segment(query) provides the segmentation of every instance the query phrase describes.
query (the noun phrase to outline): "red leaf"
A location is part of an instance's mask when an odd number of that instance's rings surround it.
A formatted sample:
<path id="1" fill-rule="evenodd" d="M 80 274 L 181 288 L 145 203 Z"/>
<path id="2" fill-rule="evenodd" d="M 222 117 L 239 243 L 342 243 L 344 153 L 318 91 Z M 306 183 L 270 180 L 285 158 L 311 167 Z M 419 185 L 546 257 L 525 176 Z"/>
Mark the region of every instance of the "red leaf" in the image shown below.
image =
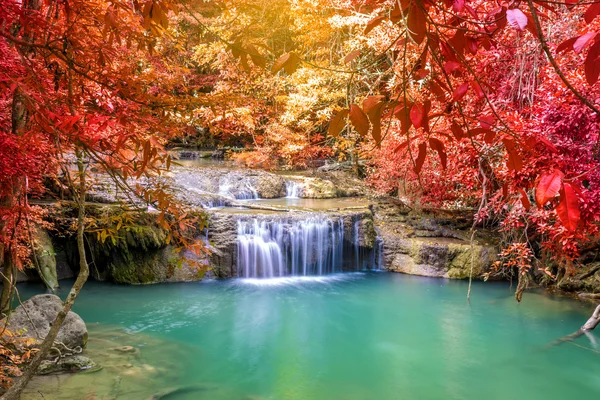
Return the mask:
<path id="1" fill-rule="evenodd" d="M 453 4 L 452 4 L 454 11 L 458 12 L 462 11 L 465 5 L 465 0 L 453 0 Z"/>
<path id="2" fill-rule="evenodd" d="M 489 129 L 493 127 L 495 121 L 495 117 L 492 115 L 485 115 L 480 117 L 479 118 L 479 123 L 482 129 Z"/>
<path id="3" fill-rule="evenodd" d="M 507 168 L 510 170 L 519 171 L 523 166 L 522 158 L 521 157 L 516 150 L 514 140 L 506 138 L 502 140 L 508 152 L 508 157 Z"/>
<path id="4" fill-rule="evenodd" d="M 529 210 L 531 206 L 531 204 L 526 192 L 521 188 L 518 189 L 521 195 L 521 201 L 523 205 L 523 207 L 527 210 Z"/>
<path id="5" fill-rule="evenodd" d="M 588 52 L 584 65 L 585 74 L 588 84 L 592 85 L 597 82 L 600 75 L 600 40 L 592 45 Z"/>
<path id="6" fill-rule="evenodd" d="M 420 172 L 424 163 L 426 156 L 427 145 L 426 142 L 422 142 L 419 146 L 419 151 L 418 156 L 415 162 L 414 172 L 418 175 Z"/>
<path id="7" fill-rule="evenodd" d="M 328 130 L 328 134 L 335 137 L 339 136 L 340 133 L 346 124 L 346 119 L 348 115 L 349 111 L 348 109 L 344 109 L 334 114 L 330 122 Z"/>
<path id="8" fill-rule="evenodd" d="M 411 105 L 407 105 L 407 107 L 402 108 L 394 112 L 394 116 L 400 120 L 401 124 L 401 132 L 406 134 L 412 125 L 412 123 L 409 116 L 410 110 L 408 107 Z"/>
<path id="9" fill-rule="evenodd" d="M 460 68 L 460 64 L 458 62 L 454 61 L 447 61 L 444 65 L 443 67 L 446 74 L 450 74 L 456 70 Z"/>
<path id="10" fill-rule="evenodd" d="M 573 48 L 576 53 L 580 53 L 583 49 L 591 40 L 593 38 L 596 36 L 596 32 L 589 32 L 587 33 L 582 35 L 577 38 L 573 45 Z"/>
<path id="11" fill-rule="evenodd" d="M 600 13 L 600 2 L 595 2 L 587 9 L 584 15 L 585 20 L 588 24 L 592 22 Z"/>
<path id="12" fill-rule="evenodd" d="M 366 115 L 360 107 L 353 103 L 350 107 L 350 120 L 352 124 L 358 133 L 362 136 L 366 136 L 368 133 L 370 125 L 369 121 Z"/>
<path id="13" fill-rule="evenodd" d="M 538 184 L 536 188 L 535 199 L 536 197 L 536 202 L 540 207 L 544 206 L 547 202 L 555 197 L 560 191 L 564 174 L 556 168 L 551 173 L 547 173 L 542 175 Z"/>
<path id="14" fill-rule="evenodd" d="M 556 209 L 557 214 L 562 224 L 570 231 L 575 231 L 579 225 L 580 219 L 580 214 L 579 201 L 575 189 L 568 183 L 564 183 L 562 188 L 560 191 L 560 202 Z"/>
<path id="15" fill-rule="evenodd" d="M 453 91 L 453 101 L 459 101 L 466 93 L 468 91 L 469 85 L 468 83 L 463 83 Z"/>
<path id="16" fill-rule="evenodd" d="M 451 130 L 456 139 L 459 141 L 464 137 L 465 137 L 465 135 L 461 127 L 455 122 L 453 122 L 451 126 Z"/>
<path id="17" fill-rule="evenodd" d="M 573 45 L 577 40 L 580 37 L 574 37 L 569 39 L 568 39 L 559 44 L 559 45 L 556 49 L 557 54 L 559 54 L 564 51 L 568 51 L 573 50 Z"/>
<path id="18" fill-rule="evenodd" d="M 518 9 L 510 9 L 506 11 L 506 16 L 509 24 L 514 28 L 520 31 L 523 31 L 527 25 L 528 20 L 526 15 Z"/>
<path id="19" fill-rule="evenodd" d="M 422 124 L 424 116 L 424 106 L 418 103 L 414 103 L 410 111 L 410 119 L 415 128 L 420 128 Z"/>
<path id="20" fill-rule="evenodd" d="M 408 145 L 408 141 L 404 141 L 404 142 L 397 146 L 394 150 L 394 152 L 398 152 L 407 147 Z"/>
<path id="21" fill-rule="evenodd" d="M 447 156 L 443 143 L 439 140 L 434 138 L 430 138 L 429 141 L 430 147 L 438 153 L 443 169 L 447 169 Z"/>
<path id="22" fill-rule="evenodd" d="M 482 89 L 480 85 L 476 80 L 470 82 L 472 88 L 476 95 L 478 99 L 483 99 L 485 96 L 485 94 Z"/>
<path id="23" fill-rule="evenodd" d="M 417 44 L 421 44 L 425 38 L 426 34 L 427 27 L 426 22 L 426 17 L 421 9 L 416 2 L 412 2 L 409 10 L 407 20 L 407 27 L 411 37 Z"/>
<path id="24" fill-rule="evenodd" d="M 383 21 L 386 18 L 383 16 L 379 16 L 374 18 L 368 22 L 364 31 L 363 34 L 366 35 L 376 27 L 380 25 Z"/>

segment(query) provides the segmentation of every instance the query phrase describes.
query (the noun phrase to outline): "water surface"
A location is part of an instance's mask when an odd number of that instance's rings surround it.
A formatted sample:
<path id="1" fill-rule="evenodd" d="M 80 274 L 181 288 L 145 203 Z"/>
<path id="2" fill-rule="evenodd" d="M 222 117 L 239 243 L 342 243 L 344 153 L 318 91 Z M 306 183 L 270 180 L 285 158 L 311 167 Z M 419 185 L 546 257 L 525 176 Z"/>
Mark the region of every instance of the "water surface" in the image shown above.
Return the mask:
<path id="1" fill-rule="evenodd" d="M 526 293 L 521 304 L 515 302 L 508 284 L 475 282 L 470 305 L 465 301 L 467 282 L 424 278 L 389 273 L 375 272 L 342 274 L 318 277 L 237 280 L 143 286 L 119 286 L 94 282 L 87 283 L 74 309 L 90 326 L 91 336 L 101 327 L 124 331 L 127 343 L 138 347 L 143 358 L 138 368 L 165 372 L 154 374 L 147 372 L 146 391 L 112 389 L 122 399 L 146 399 L 157 390 L 176 387 L 203 388 L 192 392 L 175 392 L 169 399 L 257 400 L 262 399 L 334 400 L 453 399 L 572 399 L 595 398 L 600 394 L 600 355 L 588 337 L 552 348 L 545 348 L 548 343 L 577 329 L 587 318 L 592 309 L 586 304 L 530 292 Z M 96 374 L 114 386 L 117 373 L 120 386 L 131 377 L 116 368 Z M 85 387 L 90 375 L 76 375 L 62 385 Z M 39 288 L 33 285 L 21 285 L 21 296 L 33 295 Z M 66 389 L 62 398 L 75 398 Z M 98 377 L 95 387 L 103 385 Z M 116 342 L 124 339 L 115 334 Z"/>

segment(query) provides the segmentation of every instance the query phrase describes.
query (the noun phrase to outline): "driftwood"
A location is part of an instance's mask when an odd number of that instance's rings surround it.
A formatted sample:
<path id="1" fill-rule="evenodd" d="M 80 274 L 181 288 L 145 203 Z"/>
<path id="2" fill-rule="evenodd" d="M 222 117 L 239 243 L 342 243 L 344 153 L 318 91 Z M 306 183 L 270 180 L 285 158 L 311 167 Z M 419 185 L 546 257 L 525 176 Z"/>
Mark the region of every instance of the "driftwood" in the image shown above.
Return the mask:
<path id="1" fill-rule="evenodd" d="M 600 305 L 598 305 L 592 315 L 581 328 L 577 331 L 569 335 L 567 335 L 551 343 L 550 347 L 558 345 L 562 343 L 572 341 L 581 336 L 590 332 L 596 328 L 600 323 Z"/>

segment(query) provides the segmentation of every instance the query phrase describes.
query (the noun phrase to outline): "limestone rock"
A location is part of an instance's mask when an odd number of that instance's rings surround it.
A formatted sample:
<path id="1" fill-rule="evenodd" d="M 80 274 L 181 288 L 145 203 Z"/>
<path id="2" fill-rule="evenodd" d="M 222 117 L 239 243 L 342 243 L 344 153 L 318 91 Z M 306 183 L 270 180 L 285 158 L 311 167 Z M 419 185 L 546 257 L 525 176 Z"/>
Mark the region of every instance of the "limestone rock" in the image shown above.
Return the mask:
<path id="1" fill-rule="evenodd" d="M 48 360 L 44 360 L 40 365 L 37 372 L 38 375 L 45 375 L 54 373 L 75 372 L 99 369 L 99 367 L 95 362 L 88 358 L 80 355 L 75 355 L 73 356 L 68 356 L 60 359 L 55 362 Z"/>
<path id="2" fill-rule="evenodd" d="M 57 264 L 53 244 L 51 239 L 47 232 L 43 229 L 36 227 L 33 231 L 33 239 L 35 244 L 34 248 L 36 261 L 39 263 L 40 272 L 44 282 L 48 287 L 49 289 L 54 290 L 58 288 Z"/>
<path id="3" fill-rule="evenodd" d="M 51 325 L 59 311 L 63 308 L 63 304 L 58 296 L 51 294 L 42 294 L 34 296 L 15 309 L 9 316 L 8 325 L 10 330 L 15 334 L 19 334 L 24 337 L 29 337 L 42 341 L 51 329 Z M 87 329 L 83 320 L 74 312 L 70 311 L 67 315 L 56 339 L 70 348 L 83 347 L 87 344 L 88 334 Z"/>
<path id="4" fill-rule="evenodd" d="M 496 257 L 496 253 L 493 247 L 476 244 L 471 247 L 470 243 L 455 239 L 434 237 L 432 238 L 411 238 L 402 240 L 391 264 L 388 269 L 392 271 L 415 275 L 450 278 L 455 279 L 467 279 L 471 272 L 471 263 L 473 260 L 473 277 L 478 278 L 487 271 Z"/>

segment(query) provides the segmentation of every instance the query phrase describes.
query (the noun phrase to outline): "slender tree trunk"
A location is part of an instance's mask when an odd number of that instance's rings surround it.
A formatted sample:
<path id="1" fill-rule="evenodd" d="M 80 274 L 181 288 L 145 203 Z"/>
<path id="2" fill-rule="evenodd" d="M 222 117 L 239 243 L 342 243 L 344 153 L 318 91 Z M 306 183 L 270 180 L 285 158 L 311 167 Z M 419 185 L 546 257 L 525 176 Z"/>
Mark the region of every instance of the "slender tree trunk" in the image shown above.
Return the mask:
<path id="1" fill-rule="evenodd" d="M 76 280 L 72 287 L 66 300 L 63 304 L 63 308 L 57 315 L 48 334 L 44 339 L 39 350 L 21 377 L 0 399 L 1 400 L 18 400 L 23 390 L 31 379 L 35 374 L 40 364 L 46 357 L 53 344 L 66 317 L 87 279 L 89 275 L 89 269 L 86 258 L 84 240 L 85 216 L 85 200 L 86 184 L 83 154 L 81 150 L 77 150 L 77 159 L 79 175 L 79 185 L 77 198 L 78 204 L 77 237 L 77 242 L 80 264 L 79 272 Z"/>
<path id="2" fill-rule="evenodd" d="M 8 251 L 4 249 L 5 246 L 0 245 L 0 250 L 3 254 L 0 256 L 2 259 L 2 273 L 1 277 L 2 287 L 2 291 L 0 295 L 0 313 L 4 316 L 8 315 L 11 305 L 11 300 L 12 290 L 14 283 L 14 276 L 13 272 L 14 268 L 14 265 L 12 261 L 12 255 Z"/>

